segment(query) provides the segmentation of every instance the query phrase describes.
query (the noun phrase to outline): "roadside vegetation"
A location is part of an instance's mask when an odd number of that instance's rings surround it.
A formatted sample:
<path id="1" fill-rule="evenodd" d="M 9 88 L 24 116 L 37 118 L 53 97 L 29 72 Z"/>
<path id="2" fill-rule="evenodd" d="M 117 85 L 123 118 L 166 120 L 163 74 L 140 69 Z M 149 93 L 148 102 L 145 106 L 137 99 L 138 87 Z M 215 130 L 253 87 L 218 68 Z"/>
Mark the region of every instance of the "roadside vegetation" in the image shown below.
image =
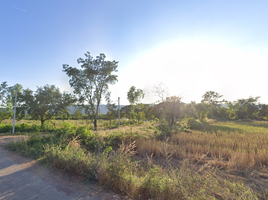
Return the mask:
<path id="1" fill-rule="evenodd" d="M 262 199 L 266 199 L 268 194 L 267 187 L 268 171 L 267 173 L 268 153 L 267 137 L 268 122 L 210 122 L 201 129 L 184 132 L 175 129 L 181 127 L 177 124 L 171 132 L 164 132 L 163 124 L 154 121 L 122 126 L 114 129 L 102 129 L 94 132 L 93 127 L 80 124 L 79 126 L 70 122 L 63 122 L 56 132 L 46 134 L 42 137 L 32 136 L 27 140 L 22 140 L 10 145 L 6 148 L 16 151 L 25 156 L 29 156 L 42 162 L 73 175 L 78 175 L 97 182 L 105 187 L 124 194 L 135 199 Z"/>
<path id="2" fill-rule="evenodd" d="M 64 64 L 63 70 L 69 78 L 70 86 L 74 89 L 73 94 L 62 92 L 55 85 L 46 85 L 38 88 L 35 92 L 29 89 L 24 89 L 19 83 L 9 88 L 5 81 L 0 86 L 0 134 L 12 134 L 12 116 L 16 119 L 15 133 L 30 136 L 25 139 L 8 145 L 7 148 L 51 166 L 56 169 L 94 181 L 112 190 L 123 194 L 133 199 L 268 199 L 268 121 L 268 105 L 259 103 L 259 97 L 251 97 L 231 102 L 223 99 L 219 93 L 212 91 L 208 91 L 203 95 L 200 103 L 192 102 L 184 103 L 181 96 L 171 96 L 163 83 L 154 86 L 153 93 L 159 97 L 159 101 L 152 104 L 145 104 L 141 103 L 146 93 L 132 85 L 126 95 L 130 105 L 119 109 L 110 97 L 109 85 L 117 83 L 117 73 L 118 61 L 105 61 L 106 56 L 102 53 L 94 59 L 88 51 L 85 55 L 86 59 L 80 58 L 76 61 L 81 65 L 80 69 Z M 105 99 L 107 103 L 107 114 L 99 114 L 99 105 Z M 15 114 L 13 102 L 16 98 L 17 109 Z M 117 118 L 119 112 L 121 117 L 120 127 Z M 74 107 L 76 111 L 70 112 L 70 106 Z"/>

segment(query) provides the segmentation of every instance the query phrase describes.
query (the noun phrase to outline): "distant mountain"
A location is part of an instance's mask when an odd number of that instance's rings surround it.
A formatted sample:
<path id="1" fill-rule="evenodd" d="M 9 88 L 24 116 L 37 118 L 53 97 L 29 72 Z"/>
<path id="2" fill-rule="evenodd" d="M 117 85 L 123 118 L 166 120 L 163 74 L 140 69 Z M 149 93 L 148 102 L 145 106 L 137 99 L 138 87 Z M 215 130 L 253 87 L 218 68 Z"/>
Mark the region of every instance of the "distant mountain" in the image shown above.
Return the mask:
<path id="1" fill-rule="evenodd" d="M 106 107 L 106 105 L 100 105 L 99 108 L 99 114 L 106 114 L 108 110 Z M 74 106 L 70 106 L 69 108 L 68 106 L 69 113 L 72 114 L 75 112 L 75 108 L 77 107 Z M 127 105 L 120 105 L 120 109 L 126 106 Z M 82 110 L 83 115 L 84 113 L 84 111 Z"/>

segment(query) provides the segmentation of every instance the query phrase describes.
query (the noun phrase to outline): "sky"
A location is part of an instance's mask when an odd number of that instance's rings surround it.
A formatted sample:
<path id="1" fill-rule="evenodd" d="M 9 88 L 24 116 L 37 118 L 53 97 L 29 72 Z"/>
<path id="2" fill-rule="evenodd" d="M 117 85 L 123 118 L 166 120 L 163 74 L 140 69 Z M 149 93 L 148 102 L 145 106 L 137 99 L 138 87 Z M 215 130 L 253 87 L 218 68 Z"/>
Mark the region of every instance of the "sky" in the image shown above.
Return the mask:
<path id="1" fill-rule="evenodd" d="M 89 51 L 94 58 L 103 52 L 106 56 L 106 60 L 118 60 L 118 82 L 114 85 L 110 86 L 111 98 L 115 103 L 119 96 L 122 105 L 128 105 L 127 93 L 131 86 L 141 89 L 146 93 L 142 103 L 153 103 L 158 100 L 153 91 L 153 86 L 162 82 L 169 88 L 170 95 L 180 95 L 186 103 L 193 101 L 200 102 L 204 93 L 211 90 L 222 94 L 224 99 L 232 101 L 242 98 L 261 96 L 260 102 L 268 104 L 267 80 L 268 54 L 268 1 L 232 0 L 191 0 L 187 1 L 177 0 L 75 0 L 22 0 L 0 0 L 0 83 L 6 80 L 9 86 L 19 83 L 24 89 L 29 88 L 34 91 L 41 86 L 54 84 L 63 91 L 73 92 L 69 84 L 69 78 L 63 71 L 63 64 L 68 64 L 73 67 L 81 68 L 77 61 L 78 57 L 85 58 L 84 53 Z"/>

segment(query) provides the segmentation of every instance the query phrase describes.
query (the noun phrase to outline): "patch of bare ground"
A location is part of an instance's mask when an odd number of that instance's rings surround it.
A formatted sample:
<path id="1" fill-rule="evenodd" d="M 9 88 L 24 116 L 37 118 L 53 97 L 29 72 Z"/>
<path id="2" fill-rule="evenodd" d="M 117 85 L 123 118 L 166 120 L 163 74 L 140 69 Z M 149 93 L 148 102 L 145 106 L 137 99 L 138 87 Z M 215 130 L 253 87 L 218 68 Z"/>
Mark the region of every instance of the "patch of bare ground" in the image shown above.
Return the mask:
<path id="1" fill-rule="evenodd" d="M 22 139 L 26 139 L 27 137 L 28 136 L 20 135 L 15 135 L 13 136 L 9 135 L 7 136 L 0 136 L 0 147 L 2 147 L 12 142 L 14 142 Z"/>

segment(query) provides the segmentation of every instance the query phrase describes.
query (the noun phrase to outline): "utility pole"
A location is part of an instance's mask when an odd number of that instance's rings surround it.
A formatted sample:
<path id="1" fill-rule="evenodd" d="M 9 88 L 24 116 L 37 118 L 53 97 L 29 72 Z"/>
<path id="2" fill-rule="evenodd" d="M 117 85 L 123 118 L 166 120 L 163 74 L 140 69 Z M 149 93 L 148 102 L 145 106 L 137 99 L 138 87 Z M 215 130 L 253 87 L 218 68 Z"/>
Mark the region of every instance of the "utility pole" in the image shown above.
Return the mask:
<path id="1" fill-rule="evenodd" d="M 120 97 L 118 97 L 118 115 L 119 121 L 118 122 L 118 126 L 120 126 Z"/>
<path id="2" fill-rule="evenodd" d="M 16 87 L 15 98 L 14 110 L 13 119 L 13 125 L 12 134 L 16 133 L 15 132 L 15 121 L 16 107 L 17 93 L 17 89 Z"/>

